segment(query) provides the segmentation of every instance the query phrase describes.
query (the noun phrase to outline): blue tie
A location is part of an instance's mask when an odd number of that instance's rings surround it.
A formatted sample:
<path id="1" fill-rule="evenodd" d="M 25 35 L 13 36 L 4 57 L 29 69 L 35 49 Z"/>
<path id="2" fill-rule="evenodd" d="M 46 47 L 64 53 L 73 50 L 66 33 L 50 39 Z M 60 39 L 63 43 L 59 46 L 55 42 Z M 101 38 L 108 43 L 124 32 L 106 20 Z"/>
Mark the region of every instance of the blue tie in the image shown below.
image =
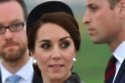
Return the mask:
<path id="1" fill-rule="evenodd" d="M 18 83 L 21 78 L 21 77 L 17 75 L 13 75 L 11 76 L 6 79 L 7 83 Z"/>

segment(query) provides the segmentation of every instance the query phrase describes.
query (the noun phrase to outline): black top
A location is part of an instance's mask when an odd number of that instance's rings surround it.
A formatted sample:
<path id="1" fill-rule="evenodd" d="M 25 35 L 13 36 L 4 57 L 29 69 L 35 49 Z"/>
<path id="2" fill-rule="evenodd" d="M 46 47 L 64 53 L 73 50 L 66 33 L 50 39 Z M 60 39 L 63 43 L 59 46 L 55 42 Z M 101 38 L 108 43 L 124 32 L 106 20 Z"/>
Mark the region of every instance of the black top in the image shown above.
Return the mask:
<path id="1" fill-rule="evenodd" d="M 27 33 L 29 31 L 31 30 L 29 30 L 32 26 L 38 19 L 42 17 L 42 15 L 46 14 L 47 13 L 63 12 L 64 12 L 73 16 L 74 16 L 73 12 L 69 5 L 67 5 L 67 4 L 60 1 L 48 1 L 43 3 L 42 3 L 37 6 L 32 10 L 28 16 L 27 21 Z"/>
<path id="2" fill-rule="evenodd" d="M 81 79 L 80 78 L 77 73 L 73 72 L 72 71 L 72 75 L 63 83 L 82 83 Z"/>

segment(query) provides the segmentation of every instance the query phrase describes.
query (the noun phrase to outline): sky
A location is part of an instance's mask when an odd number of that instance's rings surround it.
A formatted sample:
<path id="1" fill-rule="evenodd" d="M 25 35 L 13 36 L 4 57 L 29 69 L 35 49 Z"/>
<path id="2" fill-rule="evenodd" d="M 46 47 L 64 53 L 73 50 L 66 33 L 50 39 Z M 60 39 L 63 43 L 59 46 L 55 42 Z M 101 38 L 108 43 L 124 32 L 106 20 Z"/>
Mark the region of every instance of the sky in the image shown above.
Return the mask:
<path id="1" fill-rule="evenodd" d="M 84 12 L 84 0 L 56 0 L 56 1 L 62 1 L 62 2 L 66 2 L 68 5 L 71 6 L 72 9 L 73 9 L 73 12 L 75 13 L 75 15 L 80 15 L 80 16 L 83 15 L 83 12 Z M 31 9 L 33 9 L 37 5 L 41 3 L 46 1 L 53 1 L 53 0 L 25 0 L 26 4 L 27 4 L 27 8 L 28 8 L 29 12 L 31 11 Z M 54 0 L 55 1 L 55 0 Z"/>
<path id="2" fill-rule="evenodd" d="M 84 2 L 84 0 L 55 0 L 55 1 L 63 1 L 68 3 L 83 3 Z M 44 1 L 53 1 L 53 0 L 33 0 L 38 3 L 38 2 L 44 2 Z M 27 0 L 28 1 L 28 0 Z M 30 0 L 29 1 L 30 1 Z"/>

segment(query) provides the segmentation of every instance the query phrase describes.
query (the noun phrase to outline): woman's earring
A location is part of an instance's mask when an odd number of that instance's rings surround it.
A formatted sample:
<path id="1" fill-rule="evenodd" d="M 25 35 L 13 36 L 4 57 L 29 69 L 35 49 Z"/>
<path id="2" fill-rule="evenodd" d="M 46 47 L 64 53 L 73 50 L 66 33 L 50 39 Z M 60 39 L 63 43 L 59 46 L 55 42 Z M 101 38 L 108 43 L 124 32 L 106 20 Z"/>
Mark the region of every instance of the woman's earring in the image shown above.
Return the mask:
<path id="1" fill-rule="evenodd" d="M 35 59 L 33 59 L 33 63 L 37 63 L 37 60 Z"/>
<path id="2" fill-rule="evenodd" d="M 76 57 L 73 57 L 73 62 L 76 62 Z"/>

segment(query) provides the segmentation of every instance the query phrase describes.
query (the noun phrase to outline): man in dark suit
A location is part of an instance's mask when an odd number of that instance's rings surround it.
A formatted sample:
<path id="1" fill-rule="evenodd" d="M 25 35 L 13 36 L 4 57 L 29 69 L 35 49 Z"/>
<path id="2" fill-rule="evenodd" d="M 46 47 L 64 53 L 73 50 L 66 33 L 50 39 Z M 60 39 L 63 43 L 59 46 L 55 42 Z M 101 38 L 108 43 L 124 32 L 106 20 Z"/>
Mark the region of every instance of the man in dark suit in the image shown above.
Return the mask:
<path id="1" fill-rule="evenodd" d="M 106 43 L 109 47 L 112 53 L 112 58 L 109 62 L 109 66 L 107 66 L 107 68 L 105 72 L 105 83 L 125 83 L 125 0 L 85 0 L 86 9 L 85 14 L 83 18 L 83 23 L 85 23 L 87 25 L 88 29 L 88 34 L 89 34 L 91 39 L 94 43 L 99 44 Z"/>
<path id="2" fill-rule="evenodd" d="M 42 83 L 42 78 L 40 77 L 40 73 L 38 68 L 35 64 L 33 69 L 33 59 L 29 56 L 29 52 L 27 46 L 26 28 L 25 23 L 26 23 L 27 13 L 24 1 L 22 0 L 0 0 L 0 54 L 2 61 L 0 65 L 0 83 L 9 83 L 9 77 L 13 76 L 14 75 L 18 76 L 20 79 L 19 78 L 19 83 Z"/>

